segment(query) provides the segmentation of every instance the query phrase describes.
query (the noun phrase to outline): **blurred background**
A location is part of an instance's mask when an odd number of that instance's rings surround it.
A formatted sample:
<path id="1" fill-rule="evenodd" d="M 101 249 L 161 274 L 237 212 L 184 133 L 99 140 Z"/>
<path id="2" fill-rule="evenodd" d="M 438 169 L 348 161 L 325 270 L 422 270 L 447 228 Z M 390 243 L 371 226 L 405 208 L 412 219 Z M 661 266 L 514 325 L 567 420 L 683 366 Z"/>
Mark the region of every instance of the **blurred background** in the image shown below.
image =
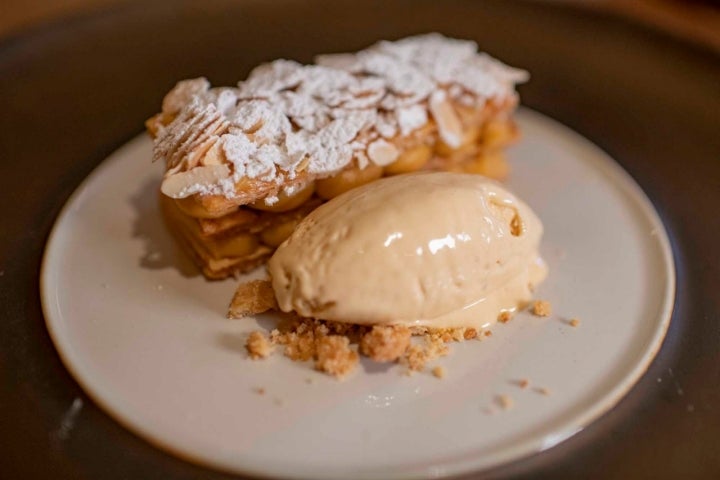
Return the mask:
<path id="1" fill-rule="evenodd" d="M 582 4 L 588 8 L 602 10 L 632 17 L 642 22 L 670 32 L 686 39 L 708 46 L 720 52 L 720 0 L 544 0 L 547 1 Z M 110 8 L 121 8 L 124 4 L 135 3 L 139 0 L 0 0 L 0 40 L 19 34 L 26 30 L 70 16 L 89 13 Z"/>

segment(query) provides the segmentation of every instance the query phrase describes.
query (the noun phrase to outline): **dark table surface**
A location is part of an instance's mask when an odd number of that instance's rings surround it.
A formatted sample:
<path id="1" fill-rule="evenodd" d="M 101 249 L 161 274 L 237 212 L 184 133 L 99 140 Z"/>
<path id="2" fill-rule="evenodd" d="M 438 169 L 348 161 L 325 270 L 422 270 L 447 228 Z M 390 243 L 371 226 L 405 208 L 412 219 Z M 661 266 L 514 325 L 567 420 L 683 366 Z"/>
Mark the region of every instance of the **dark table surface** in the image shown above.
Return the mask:
<path id="1" fill-rule="evenodd" d="M 309 62 L 314 53 L 359 49 L 377 40 L 432 30 L 478 40 L 482 48 L 509 63 L 530 69 L 534 79 L 520 89 L 524 104 L 563 122 L 601 146 L 635 178 L 656 206 L 669 232 L 677 265 L 678 287 L 672 324 L 664 345 L 645 376 L 613 410 L 558 447 L 478 476 L 498 478 L 720 478 L 720 252 L 720 57 L 713 49 L 692 45 L 616 16 L 559 5 L 501 1 L 292 1 L 272 2 L 214 0 L 201 3 L 182 2 L 134 3 L 48 26 L 0 43 L 0 207 L 3 220 L 0 239 L 0 478 L 209 479 L 234 477 L 204 469 L 161 452 L 122 428 L 88 399 L 63 367 L 46 332 L 39 300 L 38 275 L 44 244 L 58 211 L 79 182 L 112 150 L 142 130 L 142 121 L 158 109 L 160 98 L 179 78 L 206 75 L 216 84 L 232 84 L 259 62 L 283 56 Z M 82 404 L 71 432 L 63 427 L 63 416 L 78 398 Z"/>

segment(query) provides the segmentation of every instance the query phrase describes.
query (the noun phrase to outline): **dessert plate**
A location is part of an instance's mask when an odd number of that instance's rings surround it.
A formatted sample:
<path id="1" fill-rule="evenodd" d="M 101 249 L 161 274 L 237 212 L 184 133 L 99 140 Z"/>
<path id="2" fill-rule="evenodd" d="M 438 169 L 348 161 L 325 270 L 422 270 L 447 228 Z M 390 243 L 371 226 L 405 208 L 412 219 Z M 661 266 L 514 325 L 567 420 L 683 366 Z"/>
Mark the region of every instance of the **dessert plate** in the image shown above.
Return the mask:
<path id="1" fill-rule="evenodd" d="M 115 152 L 93 172 L 71 197 L 58 219 L 47 246 L 41 278 L 43 307 L 48 329 L 64 363 L 88 394 L 114 418 L 153 444 L 195 462 L 223 470 L 256 475 L 307 478 L 421 478 L 445 476 L 499 465 L 549 448 L 566 439 L 612 408 L 642 375 L 662 343 L 672 312 L 675 276 L 672 255 L 663 225 L 642 191 L 614 161 L 587 140 L 545 116 L 521 108 L 518 118 L 524 137 L 510 152 L 513 173 L 508 186 L 535 210 L 546 225 L 542 251 L 551 273 L 536 295 L 552 302 L 555 313 L 546 319 L 520 313 L 510 323 L 494 326 L 491 338 L 451 345 L 451 355 L 438 362 L 447 370 L 443 380 L 426 373 L 404 376 L 402 367 L 366 364 L 343 383 L 278 355 L 264 361 L 252 361 L 244 354 L 244 336 L 253 329 L 273 327 L 272 314 L 244 320 L 226 320 L 224 311 L 238 281 L 207 282 L 178 251 L 162 223 L 156 204 L 161 167 L 150 164 L 151 140 L 141 135 Z M 570 326 L 571 317 L 581 320 L 577 327 Z"/>

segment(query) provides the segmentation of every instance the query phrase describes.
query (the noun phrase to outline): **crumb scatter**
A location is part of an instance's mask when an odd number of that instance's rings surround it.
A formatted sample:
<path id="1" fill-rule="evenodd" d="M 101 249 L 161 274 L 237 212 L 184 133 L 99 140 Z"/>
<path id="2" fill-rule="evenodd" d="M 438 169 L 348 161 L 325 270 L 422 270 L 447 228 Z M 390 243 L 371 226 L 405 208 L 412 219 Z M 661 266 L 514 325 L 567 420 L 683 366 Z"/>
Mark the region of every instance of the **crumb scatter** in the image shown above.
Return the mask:
<path id="1" fill-rule="evenodd" d="M 397 363 L 407 368 L 403 372 L 407 375 L 423 371 L 432 360 L 448 355 L 451 343 L 475 339 L 479 340 L 493 335 L 491 330 L 478 330 L 474 328 L 450 328 L 436 329 L 425 327 L 410 327 L 390 325 L 367 326 L 301 317 L 292 313 L 280 313 L 282 318 L 278 325 L 267 334 L 261 331 L 252 331 L 248 337 L 245 345 L 250 359 L 261 359 L 270 356 L 276 348 L 293 361 L 312 361 L 315 369 L 338 378 L 343 378 L 356 369 L 361 354 L 374 361 Z M 436 365 L 429 372 L 440 379 L 445 376 L 444 368 Z M 527 388 L 529 381 L 520 380 L 516 382 L 522 388 Z M 313 383 L 313 378 L 305 378 L 307 384 Z M 253 289 L 261 288 L 259 283 Z"/>

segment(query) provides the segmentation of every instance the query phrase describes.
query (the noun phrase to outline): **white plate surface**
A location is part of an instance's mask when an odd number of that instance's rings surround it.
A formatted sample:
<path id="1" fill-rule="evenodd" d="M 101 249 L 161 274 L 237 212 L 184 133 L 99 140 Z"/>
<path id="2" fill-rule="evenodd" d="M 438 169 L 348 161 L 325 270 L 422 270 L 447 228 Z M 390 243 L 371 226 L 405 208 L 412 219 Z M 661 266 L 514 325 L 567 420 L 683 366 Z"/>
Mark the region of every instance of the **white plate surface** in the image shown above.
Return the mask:
<path id="1" fill-rule="evenodd" d="M 247 359 L 243 347 L 245 335 L 254 328 L 272 326 L 272 316 L 232 321 L 223 315 L 237 281 L 208 282 L 196 273 L 165 231 L 158 212 L 156 192 L 161 166 L 150 164 L 151 141 L 141 135 L 110 156 L 77 190 L 59 217 L 47 247 L 42 276 L 42 297 L 48 328 L 66 366 L 91 397 L 122 424 L 153 443 L 188 459 L 225 470 L 263 476 L 399 478 L 438 477 L 501 464 L 551 447 L 575 433 L 615 405 L 643 373 L 662 342 L 670 320 L 676 275 L 665 230 L 643 192 L 613 160 L 577 134 L 539 114 L 522 109 L 518 115 L 524 138 L 510 153 L 514 171 L 508 186 L 532 206 L 546 225 L 542 251 L 551 273 L 536 296 L 552 301 L 554 316 L 540 319 L 523 312 L 506 325 L 496 325 L 489 339 L 453 345 L 451 355 L 440 361 L 448 373 L 442 381 L 426 373 L 407 377 L 400 366 L 380 367 L 367 363 L 347 381 L 339 382 L 278 354 L 265 362 Z M 512 409 L 502 410 L 496 396 L 505 394 L 515 402 Z M 522 390 L 514 381 L 528 378 L 531 387 Z M 566 324 L 572 316 L 582 320 L 578 328 Z M 532 387 L 546 387 L 552 394 L 543 396 Z"/>

